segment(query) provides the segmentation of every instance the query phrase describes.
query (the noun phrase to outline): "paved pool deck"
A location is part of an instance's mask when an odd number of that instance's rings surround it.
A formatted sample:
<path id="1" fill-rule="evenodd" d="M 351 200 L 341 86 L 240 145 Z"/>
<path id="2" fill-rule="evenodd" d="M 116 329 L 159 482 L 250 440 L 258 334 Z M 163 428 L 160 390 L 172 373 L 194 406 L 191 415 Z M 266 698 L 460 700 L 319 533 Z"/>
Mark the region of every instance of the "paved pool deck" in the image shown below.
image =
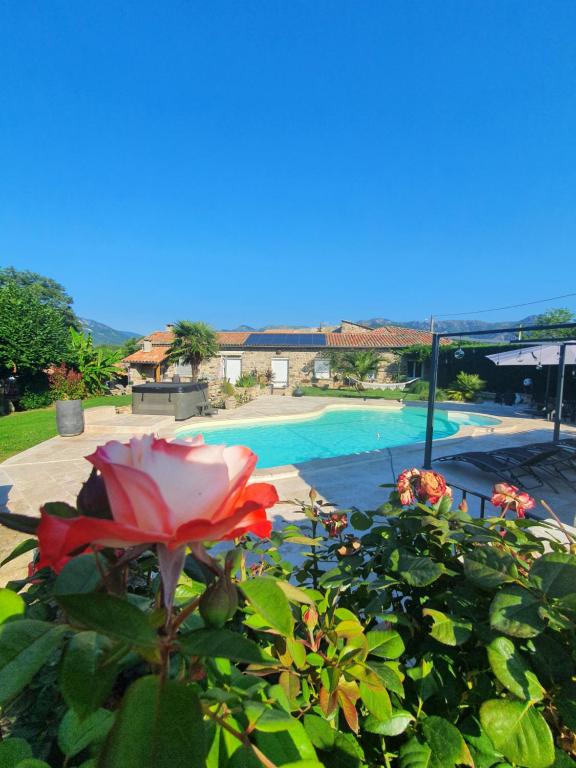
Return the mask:
<path id="1" fill-rule="evenodd" d="M 171 439 L 184 429 L 201 432 L 203 426 L 261 419 L 282 420 L 320 412 L 326 408 L 372 408 L 395 409 L 403 407 L 399 402 L 322 397 L 286 397 L 267 395 L 236 409 L 220 412 L 215 417 L 176 422 L 170 417 L 117 414 L 112 406 L 86 410 L 86 430 L 81 436 L 67 438 L 55 437 L 15 456 L 0 464 L 0 508 L 16 513 L 36 515 L 42 502 L 59 500 L 73 503 L 82 483 L 88 475 L 92 466 L 83 458 L 109 439 L 125 441 L 134 435 L 152 433 Z M 386 500 L 389 491 L 379 485 L 391 482 L 403 468 L 423 465 L 423 443 L 255 471 L 255 479 L 273 481 L 283 502 L 305 499 L 313 486 L 323 498 L 340 508 L 357 507 L 371 510 Z M 502 422 L 496 427 L 462 427 L 458 435 L 434 442 L 434 457 L 471 450 L 481 451 L 552 439 L 552 423 L 531 417 L 514 406 L 480 405 L 450 403 L 439 405 L 444 410 L 474 412 L 497 417 Z M 452 483 L 487 495 L 497 478 L 461 463 L 437 463 L 436 468 Z M 537 500 L 544 499 L 565 523 L 572 524 L 574 520 L 576 492 L 559 482 L 555 493 L 545 486 L 531 492 Z M 0 562 L 23 536 L 0 527 Z M 20 575 L 29 558 L 24 556 L 0 570 L 0 584 Z M 299 519 L 296 504 L 284 503 L 271 510 L 276 522 Z M 564 427 L 564 434 L 576 436 L 576 428 Z M 425 403 L 406 403 L 404 407 L 425 407 Z M 548 516 L 543 507 L 535 511 L 543 517 Z"/>

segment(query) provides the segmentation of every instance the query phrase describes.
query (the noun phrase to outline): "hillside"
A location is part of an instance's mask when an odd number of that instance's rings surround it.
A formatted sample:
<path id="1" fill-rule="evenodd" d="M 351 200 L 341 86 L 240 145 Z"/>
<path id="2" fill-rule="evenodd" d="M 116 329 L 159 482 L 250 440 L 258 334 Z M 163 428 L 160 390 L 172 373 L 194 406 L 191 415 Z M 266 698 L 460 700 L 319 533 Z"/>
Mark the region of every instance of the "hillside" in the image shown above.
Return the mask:
<path id="1" fill-rule="evenodd" d="M 434 328 L 437 332 L 454 333 L 486 330 L 521 325 L 526 326 L 532 324 L 536 321 L 536 316 L 532 315 L 519 320 L 504 320 L 497 322 L 491 322 L 475 320 L 435 320 Z M 357 322 L 374 328 L 387 325 L 393 325 L 422 330 L 429 330 L 430 326 L 429 321 L 395 321 L 384 318 L 373 318 Z M 506 341 L 516 334 L 501 333 L 492 335 L 483 335 L 479 338 L 488 341 Z"/>
<path id="2" fill-rule="evenodd" d="M 84 318 L 79 318 L 85 333 L 91 333 L 94 345 L 122 345 L 127 339 L 140 337 L 144 335 L 136 332 L 118 330 L 99 322 Z"/>

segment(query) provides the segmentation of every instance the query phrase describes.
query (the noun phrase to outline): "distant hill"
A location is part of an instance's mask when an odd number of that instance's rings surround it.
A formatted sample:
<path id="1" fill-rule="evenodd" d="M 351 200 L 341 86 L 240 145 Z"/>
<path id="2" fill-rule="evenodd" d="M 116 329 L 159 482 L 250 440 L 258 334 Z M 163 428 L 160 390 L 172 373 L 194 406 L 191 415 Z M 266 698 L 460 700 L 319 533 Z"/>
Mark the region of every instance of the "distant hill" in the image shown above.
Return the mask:
<path id="1" fill-rule="evenodd" d="M 118 330 L 99 322 L 84 318 L 79 318 L 85 333 L 91 333 L 94 345 L 122 345 L 127 339 L 134 338 L 140 338 L 143 334 L 135 332 Z"/>
<path id="2" fill-rule="evenodd" d="M 520 320 L 492 322 L 473 320 L 435 320 L 434 329 L 438 332 L 452 333 L 465 332 L 511 327 L 520 325 L 527 326 L 535 323 L 537 317 L 533 315 Z M 375 328 L 387 325 L 393 325 L 422 330 L 429 330 L 430 326 L 429 321 L 395 321 L 384 318 L 370 318 L 372 319 L 356 321 L 362 324 Z M 477 337 L 487 341 L 508 341 L 517 334 L 513 333 L 500 333 L 491 335 L 482 335 Z"/>

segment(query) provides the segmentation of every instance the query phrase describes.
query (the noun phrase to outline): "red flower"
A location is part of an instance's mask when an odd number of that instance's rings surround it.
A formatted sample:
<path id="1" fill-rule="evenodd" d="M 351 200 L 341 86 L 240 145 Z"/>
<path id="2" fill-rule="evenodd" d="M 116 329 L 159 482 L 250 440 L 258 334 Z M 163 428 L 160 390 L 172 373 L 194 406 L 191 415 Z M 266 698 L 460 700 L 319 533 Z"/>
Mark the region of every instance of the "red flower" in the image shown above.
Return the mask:
<path id="1" fill-rule="evenodd" d="M 347 515 L 344 513 L 331 513 L 326 520 L 320 520 L 326 529 L 330 537 L 335 538 L 347 525 Z"/>
<path id="2" fill-rule="evenodd" d="M 399 495 L 402 506 L 411 506 L 415 501 L 415 488 L 420 475 L 420 470 L 414 468 L 409 470 L 407 469 L 402 472 L 398 478 L 397 483 L 397 491 Z"/>
<path id="3" fill-rule="evenodd" d="M 115 441 L 109 442 L 87 458 L 101 473 L 105 483 L 113 520 L 82 516 L 65 519 L 52 517 L 43 510 L 38 533 L 42 565 L 60 569 L 69 555 L 89 544 L 125 548 L 140 544 L 157 544 L 163 576 L 165 572 L 178 570 L 176 560 L 182 562 L 186 545 L 196 542 L 234 539 L 248 532 L 263 536 L 270 535 L 271 525 L 265 511 L 279 500 L 274 486 L 264 483 L 247 484 L 258 458 L 246 447 L 205 446 L 201 438 L 186 442 L 171 442 L 144 435 L 125 444 Z"/>
<path id="4" fill-rule="evenodd" d="M 526 510 L 532 509 L 535 505 L 535 500 L 527 493 L 519 490 L 517 487 L 507 483 L 499 483 L 494 486 L 491 501 L 494 506 L 502 509 L 504 515 L 509 509 L 515 512 L 518 518 L 524 518 Z"/>

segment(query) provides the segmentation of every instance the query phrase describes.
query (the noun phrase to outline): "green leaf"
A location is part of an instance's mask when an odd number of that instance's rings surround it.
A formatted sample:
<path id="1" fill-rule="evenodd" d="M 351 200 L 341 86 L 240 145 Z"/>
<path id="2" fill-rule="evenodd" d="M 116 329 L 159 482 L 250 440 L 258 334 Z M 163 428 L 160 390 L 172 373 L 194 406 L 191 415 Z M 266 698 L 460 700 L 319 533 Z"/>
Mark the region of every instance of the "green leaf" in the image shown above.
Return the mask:
<path id="1" fill-rule="evenodd" d="M 203 656 L 229 659 L 238 662 L 263 664 L 275 662 L 273 658 L 264 652 L 257 644 L 240 634 L 226 629 L 199 629 L 178 637 L 178 643 L 183 653 L 190 656 Z"/>
<path id="2" fill-rule="evenodd" d="M 54 596 L 73 594 L 88 593 L 92 592 L 100 585 L 101 577 L 99 570 L 96 563 L 96 557 L 92 554 L 85 554 L 74 558 L 67 562 L 57 577 L 53 589 Z"/>
<path id="3" fill-rule="evenodd" d="M 40 522 L 40 517 L 34 517 L 8 512 L 0 512 L 0 524 L 6 528 L 27 534 L 35 535 Z"/>
<path id="4" fill-rule="evenodd" d="M 430 747 L 426 744 L 421 743 L 416 737 L 413 737 L 401 746 L 399 753 L 399 762 L 400 768 L 429 768 L 432 764 L 432 753 Z"/>
<path id="5" fill-rule="evenodd" d="M 440 611 L 426 608 L 422 611 L 424 616 L 432 618 L 433 622 L 430 632 L 433 638 L 444 645 L 453 646 L 463 645 L 470 637 L 472 632 L 472 624 L 471 622 L 452 617 Z"/>
<path id="6" fill-rule="evenodd" d="M 248 719 L 250 730 L 257 730 L 267 732 L 275 732 L 288 730 L 296 725 L 299 722 L 291 716 L 286 710 L 277 708 L 257 701 L 247 701 L 244 707 L 244 711 Z"/>
<path id="7" fill-rule="evenodd" d="M 513 585 L 503 589 L 495 595 L 490 607 L 490 619 L 491 627 L 508 635 L 524 638 L 534 637 L 544 629 L 544 624 L 539 614 L 540 601 L 531 593 L 519 586 Z"/>
<path id="8" fill-rule="evenodd" d="M 488 658 L 492 671 L 499 681 L 512 693 L 520 699 L 538 701 L 543 698 L 545 691 L 536 676 L 515 646 L 511 639 L 504 637 L 496 637 L 487 647 Z"/>
<path id="9" fill-rule="evenodd" d="M 576 556 L 567 553 L 557 552 L 552 552 L 543 555 L 533 563 L 529 576 L 529 581 L 549 598 L 560 599 L 573 596 L 576 588 Z"/>
<path id="10" fill-rule="evenodd" d="M 287 597 L 274 579 L 267 577 L 258 577 L 241 583 L 240 588 L 256 612 L 273 628 L 279 631 L 282 635 L 287 636 L 292 635 L 293 619 Z"/>
<path id="11" fill-rule="evenodd" d="M 310 738 L 315 748 L 322 750 L 330 750 L 334 745 L 337 732 L 329 723 L 327 720 L 316 715 L 312 715 L 306 714 L 303 721 L 304 727 Z"/>
<path id="12" fill-rule="evenodd" d="M 2 624 L 8 619 L 23 614 L 25 610 L 25 603 L 21 596 L 9 589 L 3 588 L 0 591 L 0 624 Z"/>
<path id="13" fill-rule="evenodd" d="M 391 718 L 392 712 L 391 702 L 388 693 L 384 687 L 380 688 L 361 681 L 359 684 L 360 695 L 366 708 L 373 716 L 382 721 L 387 721 Z"/>
<path id="14" fill-rule="evenodd" d="M 37 540 L 33 538 L 29 538 L 19 543 L 6 558 L 0 562 L 0 568 L 24 554 L 37 548 L 38 544 Z"/>
<path id="15" fill-rule="evenodd" d="M 428 557 L 420 556 L 422 557 L 414 556 L 404 552 L 400 552 L 397 565 L 395 569 L 400 575 L 410 586 L 417 587 L 424 587 L 436 581 L 443 574 L 443 569 L 441 565 L 435 562 Z"/>
<path id="16" fill-rule="evenodd" d="M 55 502 L 48 502 L 43 504 L 43 510 L 48 514 L 52 516 L 67 519 L 74 518 L 79 516 L 78 510 L 74 507 L 66 502 L 57 501 Z"/>
<path id="17" fill-rule="evenodd" d="M 151 648 L 157 646 L 157 638 L 156 633 L 149 623 L 146 614 L 125 600 L 102 593 L 91 593 L 56 596 L 58 601 L 73 621 L 86 627 L 135 646 L 145 648 Z"/>
<path id="18" fill-rule="evenodd" d="M 372 715 L 366 718 L 363 725 L 363 729 L 369 732 L 385 736 L 396 736 L 402 734 L 414 720 L 414 716 L 408 712 L 401 710 L 395 710 L 391 715 L 389 719 L 383 721 L 376 718 Z"/>
<path id="19" fill-rule="evenodd" d="M 49 764 L 42 760 L 33 758 L 27 758 L 17 764 L 16 768 L 52 768 Z"/>
<path id="20" fill-rule="evenodd" d="M 475 548 L 464 556 L 463 564 L 465 576 L 482 589 L 491 591 L 501 584 L 512 581 L 518 577 L 517 567 L 511 555 L 491 546 L 484 546 Z"/>
<path id="21" fill-rule="evenodd" d="M 106 664 L 106 654 L 112 649 L 112 643 L 106 638 L 91 631 L 77 633 L 69 642 L 61 664 L 59 680 L 61 692 L 66 703 L 81 719 L 98 709 L 105 701 L 113 687 L 118 671 L 116 664 Z"/>
<path id="22" fill-rule="evenodd" d="M 102 742 L 106 737 L 114 721 L 114 713 L 105 709 L 99 709 L 81 721 L 72 710 L 68 710 L 60 722 L 57 739 L 59 748 L 68 759 L 78 754 L 92 744 Z"/>
<path id="23" fill-rule="evenodd" d="M 373 521 L 369 516 L 364 513 L 359 511 L 355 511 L 350 518 L 350 522 L 353 527 L 357 530 L 361 531 L 368 530 L 372 525 Z"/>
<path id="24" fill-rule="evenodd" d="M 102 750 L 97 768 L 204 768 L 207 749 L 205 741 L 205 729 L 198 699 L 192 687 L 170 680 L 161 683 L 159 677 L 149 676 L 139 679 L 130 687 L 125 695 L 114 725 Z"/>
<path id="25" fill-rule="evenodd" d="M 291 728 L 278 731 L 269 731 L 255 730 L 254 734 L 257 745 L 268 758 L 277 766 L 282 766 L 302 760 L 316 760 L 316 752 L 302 724 L 294 719 Z"/>
<path id="26" fill-rule="evenodd" d="M 458 724 L 459 729 L 470 749 L 474 760 L 475 768 L 491 768 L 496 764 L 502 762 L 502 753 L 498 752 L 476 718 L 470 716 Z"/>
<path id="27" fill-rule="evenodd" d="M 368 632 L 366 636 L 369 654 L 382 658 L 394 659 L 399 658 L 405 649 L 405 644 L 400 634 L 395 630 L 384 630 L 376 629 Z"/>
<path id="28" fill-rule="evenodd" d="M 546 722 L 540 713 L 536 711 L 530 703 L 498 699 L 484 702 L 480 709 L 480 717 L 482 726 L 496 748 L 511 762 L 527 768 L 546 768 L 554 763 L 554 744 L 552 734 Z"/>
<path id="29" fill-rule="evenodd" d="M 293 585 L 287 581 L 278 580 L 276 583 L 279 588 L 283 591 L 289 601 L 292 602 L 301 604 L 314 605 L 313 599 L 308 596 L 305 591 Z"/>
<path id="30" fill-rule="evenodd" d="M 430 768 L 443 768 L 447 765 L 451 766 L 463 764 L 473 766 L 473 761 L 462 736 L 457 728 L 442 717 L 430 716 L 423 721 L 422 730 L 425 740 L 431 751 Z"/>
<path id="31" fill-rule="evenodd" d="M 55 626 L 45 622 L 29 619 L 19 619 L 3 624 L 0 628 L 0 705 L 5 704 L 27 686 L 58 646 L 62 636 L 67 631 L 65 626 Z"/>
<path id="32" fill-rule="evenodd" d="M 28 742 L 21 738 L 8 738 L 0 741 L 0 768 L 13 768 L 24 759 L 33 757 L 32 749 Z"/>

